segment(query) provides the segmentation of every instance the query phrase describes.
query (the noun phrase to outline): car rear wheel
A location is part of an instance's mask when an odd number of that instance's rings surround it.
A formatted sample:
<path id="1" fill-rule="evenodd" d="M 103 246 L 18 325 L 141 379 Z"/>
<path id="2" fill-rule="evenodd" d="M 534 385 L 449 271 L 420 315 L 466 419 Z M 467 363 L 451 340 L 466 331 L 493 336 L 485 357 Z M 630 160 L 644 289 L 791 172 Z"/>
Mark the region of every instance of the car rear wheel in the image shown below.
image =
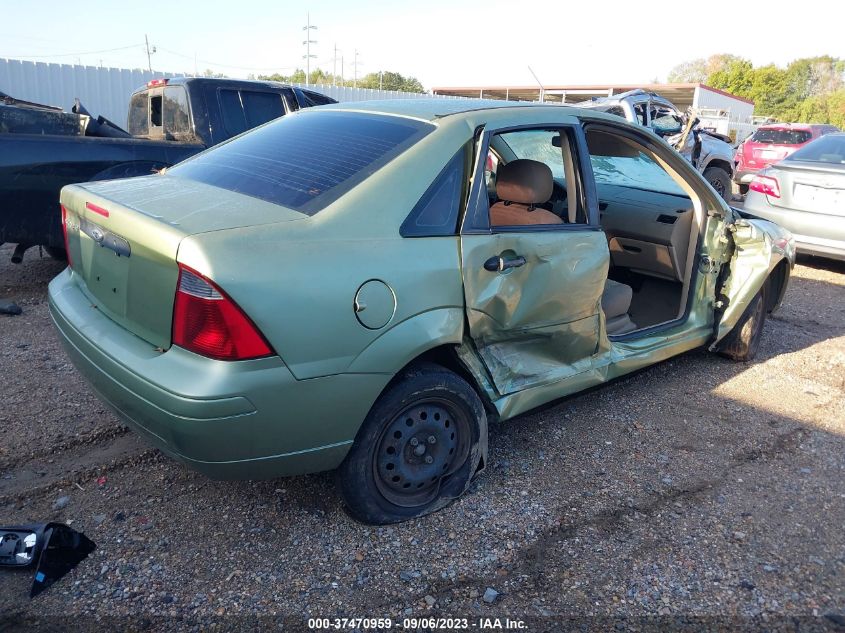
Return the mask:
<path id="1" fill-rule="evenodd" d="M 722 355 L 736 361 L 745 362 L 753 360 L 758 350 L 766 317 L 766 303 L 763 289 L 753 298 L 740 319 L 728 335 L 723 340 L 718 351 Z"/>
<path id="2" fill-rule="evenodd" d="M 428 364 L 408 371 L 385 392 L 373 406 L 357 436 L 352 448 L 337 473 L 337 484 L 348 513 L 356 520 L 370 524 L 390 524 L 426 515 L 441 509 L 464 493 L 486 459 L 487 425 L 484 408 L 474 389 L 462 378 L 440 366 Z"/>
<path id="3" fill-rule="evenodd" d="M 730 174 L 723 169 L 718 167 L 707 167 L 703 173 L 704 177 L 725 201 L 730 202 L 732 197 L 731 179 Z"/>

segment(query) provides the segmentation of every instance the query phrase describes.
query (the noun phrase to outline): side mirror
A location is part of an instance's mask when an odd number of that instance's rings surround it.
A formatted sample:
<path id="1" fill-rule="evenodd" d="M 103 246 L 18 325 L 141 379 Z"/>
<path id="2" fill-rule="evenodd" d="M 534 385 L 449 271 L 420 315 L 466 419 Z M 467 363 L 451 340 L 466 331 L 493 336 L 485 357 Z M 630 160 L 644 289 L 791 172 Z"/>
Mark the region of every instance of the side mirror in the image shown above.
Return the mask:
<path id="1" fill-rule="evenodd" d="M 0 566 L 11 567 L 26 567 L 37 561 L 36 571 L 30 594 L 31 598 L 36 596 L 66 574 L 95 550 L 96 545 L 83 534 L 61 523 L 48 523 L 35 525 L 5 528 L 0 527 Z"/>
<path id="2" fill-rule="evenodd" d="M 37 534 L 34 530 L 28 529 L 13 529 L 0 530 L 0 565 L 24 567 L 30 565 L 35 558 L 37 541 L 38 541 Z"/>

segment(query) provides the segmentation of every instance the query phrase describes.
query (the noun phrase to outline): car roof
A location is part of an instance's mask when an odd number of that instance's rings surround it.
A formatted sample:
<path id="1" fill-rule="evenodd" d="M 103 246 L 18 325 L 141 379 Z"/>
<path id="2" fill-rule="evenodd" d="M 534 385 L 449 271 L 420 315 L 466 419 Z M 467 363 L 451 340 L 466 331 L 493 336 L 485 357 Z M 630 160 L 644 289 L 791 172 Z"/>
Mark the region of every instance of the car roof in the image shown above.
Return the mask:
<path id="1" fill-rule="evenodd" d="M 595 112 L 567 105 L 530 102 L 476 99 L 418 98 L 407 99 L 377 100 L 372 101 L 350 102 L 320 106 L 320 109 L 331 109 L 403 116 L 432 122 L 445 117 L 458 117 L 485 111 L 497 111 L 507 109 L 525 109 L 529 108 L 554 109 L 566 108 L 569 115 L 587 114 L 594 116 Z"/>

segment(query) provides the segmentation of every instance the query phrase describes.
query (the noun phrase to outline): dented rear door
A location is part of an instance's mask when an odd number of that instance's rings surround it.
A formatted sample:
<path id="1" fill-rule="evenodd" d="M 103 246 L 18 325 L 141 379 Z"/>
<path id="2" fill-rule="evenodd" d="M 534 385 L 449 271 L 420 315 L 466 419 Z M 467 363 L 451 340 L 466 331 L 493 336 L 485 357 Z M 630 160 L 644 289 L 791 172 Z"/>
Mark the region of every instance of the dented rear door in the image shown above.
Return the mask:
<path id="1" fill-rule="evenodd" d="M 587 191 L 593 198 L 589 221 L 581 224 L 542 225 L 513 227 L 491 227 L 489 221 L 489 200 L 483 172 L 489 141 L 488 136 L 481 145 L 479 163 L 461 235 L 462 266 L 467 320 L 472 341 L 499 395 L 506 395 L 533 387 L 556 382 L 591 369 L 593 357 L 598 353 L 602 324 L 600 302 L 609 267 L 609 253 L 605 234 L 599 229 L 593 190 Z"/>

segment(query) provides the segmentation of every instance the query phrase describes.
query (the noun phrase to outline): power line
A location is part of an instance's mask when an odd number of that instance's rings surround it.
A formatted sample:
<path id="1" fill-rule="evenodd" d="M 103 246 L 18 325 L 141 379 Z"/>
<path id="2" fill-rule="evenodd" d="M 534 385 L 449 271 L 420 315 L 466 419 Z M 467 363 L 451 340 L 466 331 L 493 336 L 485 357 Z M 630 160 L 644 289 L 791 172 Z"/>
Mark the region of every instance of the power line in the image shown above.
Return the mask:
<path id="1" fill-rule="evenodd" d="M 227 64 L 223 64 L 208 60 L 196 58 L 194 55 L 187 55 L 159 46 L 158 50 L 169 53 L 176 56 L 198 61 L 211 66 L 216 66 L 224 68 L 228 68 L 244 70 L 268 71 L 277 70 L 295 70 L 295 67 L 283 67 L 279 66 L 269 67 L 257 67 L 243 66 Z"/>

